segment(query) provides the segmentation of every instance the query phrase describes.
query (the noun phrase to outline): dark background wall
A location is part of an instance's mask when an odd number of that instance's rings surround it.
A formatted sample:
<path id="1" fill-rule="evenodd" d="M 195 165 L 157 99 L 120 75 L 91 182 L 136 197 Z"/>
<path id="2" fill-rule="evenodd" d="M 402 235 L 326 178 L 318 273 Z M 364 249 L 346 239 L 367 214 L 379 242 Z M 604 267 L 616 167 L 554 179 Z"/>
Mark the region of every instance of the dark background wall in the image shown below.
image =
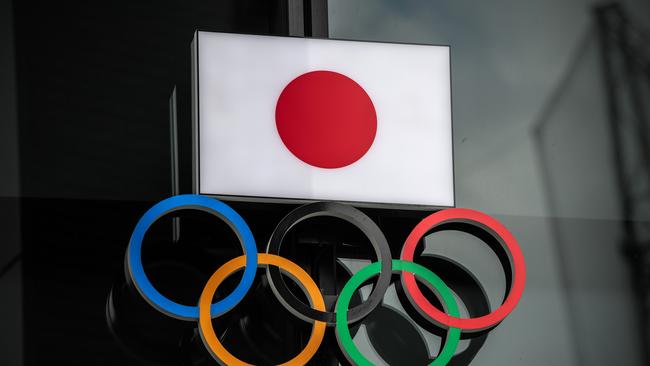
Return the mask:
<path id="1" fill-rule="evenodd" d="M 174 85 L 178 84 L 181 104 L 186 102 L 190 73 L 190 43 L 196 28 L 233 32 L 286 34 L 286 24 L 281 22 L 280 1 L 179 1 L 119 1 L 97 2 L 77 1 L 55 2 L 50 1 L 16 2 L 14 6 L 19 109 L 21 118 L 20 133 L 23 195 L 27 197 L 51 197 L 142 200 L 160 198 L 170 193 L 168 98 Z M 180 139 L 190 141 L 184 129 Z M 187 113 L 184 103 L 181 113 Z"/>
<path id="2" fill-rule="evenodd" d="M 19 189 L 18 170 L 18 138 L 16 98 L 16 84 L 14 46 L 14 30 L 12 4 L 10 0 L 3 0 L 0 4 L 0 46 L 3 50 L 0 54 L 0 110 L 2 110 L 2 123 L 0 123 L 0 169 L 3 173 L 3 177 L 0 181 L 0 196 L 18 196 Z"/>
<path id="3" fill-rule="evenodd" d="M 0 342 L 0 353 L 5 356 L 9 364 L 20 364 L 22 360 L 22 284 L 21 267 L 18 261 L 20 254 L 20 214 L 18 197 L 20 193 L 18 143 L 18 130 L 15 63 L 14 43 L 14 30 L 12 2 L 8 0 L 1 0 L 0 5 L 0 231 L 2 235 L 0 242 L 0 294 L 3 294 L 0 303 L 0 323 L 6 324 L 7 334 L 6 341 Z"/>
<path id="4" fill-rule="evenodd" d="M 108 332 L 104 315 L 106 296 L 121 266 L 125 241 L 137 215 L 153 201 L 170 195 L 169 130 L 168 99 L 174 85 L 179 87 L 179 111 L 188 115 L 190 41 L 196 28 L 233 32 L 276 34 L 287 34 L 286 5 L 281 1 L 150 1 L 66 2 L 1 0 L 0 7 L 0 228 L 2 235 L 0 251 L 0 321 L 4 324 L 0 344 L 0 365 L 40 364 L 47 362 L 74 364 L 101 363 L 105 364 L 134 363 L 117 346 Z M 190 143 L 189 125 L 182 125 L 180 138 L 184 144 Z M 184 155 L 181 174 L 189 174 L 189 155 Z M 49 301 L 51 313 L 40 306 Z M 50 214 L 62 218 L 54 223 Z M 89 245 L 95 249 L 82 255 Z M 110 205 L 106 200 L 120 201 Z"/>

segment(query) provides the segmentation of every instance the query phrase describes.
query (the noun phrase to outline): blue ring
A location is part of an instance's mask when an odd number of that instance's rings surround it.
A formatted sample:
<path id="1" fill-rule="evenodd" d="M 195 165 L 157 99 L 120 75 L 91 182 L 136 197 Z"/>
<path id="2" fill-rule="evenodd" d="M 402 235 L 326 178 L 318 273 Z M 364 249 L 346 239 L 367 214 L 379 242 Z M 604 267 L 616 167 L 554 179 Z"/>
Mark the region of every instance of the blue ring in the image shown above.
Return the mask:
<path id="1" fill-rule="evenodd" d="M 199 306 L 190 306 L 179 304 L 169 299 L 156 290 L 147 277 L 142 264 L 141 251 L 144 235 L 152 224 L 159 218 L 168 213 L 183 209 L 198 209 L 219 216 L 231 226 L 241 241 L 246 259 L 246 264 L 242 279 L 233 292 L 221 300 L 211 305 L 211 317 L 216 317 L 230 310 L 240 302 L 251 287 L 255 277 L 258 263 L 256 242 L 249 227 L 241 216 L 229 206 L 218 200 L 200 195 L 189 194 L 174 196 L 161 201 L 148 210 L 141 218 L 134 229 L 128 246 L 126 259 L 127 271 L 140 294 L 148 302 L 158 310 L 170 316 L 183 320 L 197 320 L 199 316 Z"/>

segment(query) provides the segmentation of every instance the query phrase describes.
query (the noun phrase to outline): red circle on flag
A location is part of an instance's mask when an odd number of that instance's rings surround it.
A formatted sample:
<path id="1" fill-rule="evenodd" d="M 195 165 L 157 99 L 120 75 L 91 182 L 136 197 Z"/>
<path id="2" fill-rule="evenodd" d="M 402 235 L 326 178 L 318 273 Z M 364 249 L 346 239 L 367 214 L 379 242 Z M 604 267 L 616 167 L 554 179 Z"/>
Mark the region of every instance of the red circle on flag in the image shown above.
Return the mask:
<path id="1" fill-rule="evenodd" d="M 281 93 L 277 102 L 275 114 L 277 130 L 285 146 L 298 158 L 304 162 L 316 167 L 333 169 L 347 166 L 355 162 L 365 155 L 373 143 L 377 128 L 377 119 L 374 106 L 369 96 L 361 86 L 349 77 L 332 71 L 314 71 L 300 75 L 289 83 Z"/>

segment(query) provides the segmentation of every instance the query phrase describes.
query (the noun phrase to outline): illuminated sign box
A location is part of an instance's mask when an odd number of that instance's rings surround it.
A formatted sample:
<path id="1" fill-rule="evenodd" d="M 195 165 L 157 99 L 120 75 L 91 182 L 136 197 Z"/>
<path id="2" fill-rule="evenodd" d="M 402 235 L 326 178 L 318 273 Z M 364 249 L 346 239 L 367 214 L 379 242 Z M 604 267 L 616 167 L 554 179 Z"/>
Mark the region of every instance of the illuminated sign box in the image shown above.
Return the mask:
<path id="1" fill-rule="evenodd" d="M 268 201 L 337 200 L 372 206 L 414 208 L 454 206 L 454 186 L 450 78 L 450 51 L 448 46 L 419 45 L 230 34 L 198 31 L 193 42 L 193 182 L 195 193 L 235 200 Z"/>

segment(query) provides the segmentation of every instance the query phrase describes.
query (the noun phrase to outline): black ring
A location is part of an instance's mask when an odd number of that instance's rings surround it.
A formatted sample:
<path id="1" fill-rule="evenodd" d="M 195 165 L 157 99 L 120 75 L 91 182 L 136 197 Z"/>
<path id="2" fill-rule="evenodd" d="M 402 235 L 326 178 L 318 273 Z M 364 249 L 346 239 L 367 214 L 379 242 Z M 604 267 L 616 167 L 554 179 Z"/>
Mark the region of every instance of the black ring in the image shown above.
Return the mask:
<path id="1" fill-rule="evenodd" d="M 288 231 L 297 224 L 311 217 L 328 216 L 340 218 L 358 227 L 369 239 L 381 264 L 381 270 L 376 285 L 373 289 L 367 301 L 360 304 L 350 309 L 348 313 L 348 318 L 350 323 L 356 322 L 363 319 L 380 304 L 391 282 L 392 270 L 392 255 L 387 240 L 379 228 L 369 217 L 359 210 L 351 206 L 332 202 L 315 202 L 298 207 L 285 216 L 275 228 L 268 245 L 266 253 L 279 255 L 282 242 Z M 279 268 L 272 266 L 267 266 L 267 275 L 271 288 L 278 299 L 290 312 L 301 319 L 310 322 L 315 320 L 324 322 L 331 326 L 335 324 L 335 313 L 318 311 L 305 304 L 292 293 L 282 278 Z"/>

